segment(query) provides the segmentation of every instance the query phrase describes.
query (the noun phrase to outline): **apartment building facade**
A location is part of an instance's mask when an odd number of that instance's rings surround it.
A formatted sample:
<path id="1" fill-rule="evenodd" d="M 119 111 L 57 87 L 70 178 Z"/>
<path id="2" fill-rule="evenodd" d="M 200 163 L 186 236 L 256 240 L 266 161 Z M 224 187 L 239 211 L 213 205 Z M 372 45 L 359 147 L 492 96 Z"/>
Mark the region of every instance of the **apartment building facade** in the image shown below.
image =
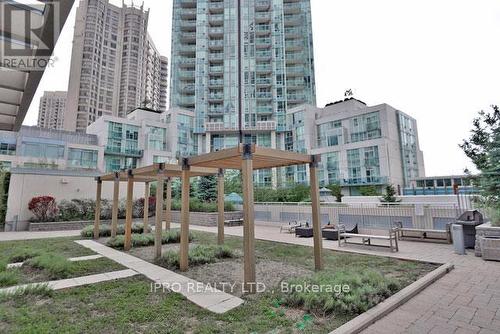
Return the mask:
<path id="1" fill-rule="evenodd" d="M 127 113 L 140 106 L 144 106 L 160 110 L 166 110 L 168 63 L 167 59 L 159 54 L 147 31 L 150 10 L 145 10 L 143 6 L 137 7 L 123 3 L 122 8 L 111 4 L 106 0 L 81 0 L 76 15 L 67 104 L 64 117 L 64 130 L 84 132 L 88 126 L 102 116 L 126 117 Z"/>
<path id="2" fill-rule="evenodd" d="M 287 131 L 283 149 L 320 155 L 321 159 L 319 175 L 321 185 L 339 184 L 347 195 L 359 195 L 361 187 L 371 186 L 382 192 L 384 185 L 391 184 L 402 194 L 404 188 L 409 186 L 413 179 L 425 176 L 423 154 L 419 147 L 418 132 L 416 120 L 404 113 L 386 104 L 370 106 L 356 99 L 346 99 L 321 108 L 305 105 L 289 110 L 287 117 Z M 308 166 L 295 166 L 286 168 L 282 171 L 281 180 L 286 184 L 308 182 Z"/>
<path id="3" fill-rule="evenodd" d="M 39 127 L 56 130 L 59 130 L 63 128 L 63 121 L 64 113 L 66 106 L 67 96 L 67 92 L 59 91 L 45 91 L 43 95 L 40 99 L 38 119 L 37 126 Z"/>
<path id="4" fill-rule="evenodd" d="M 241 103 L 241 123 L 245 141 L 275 148 L 283 141 L 286 127 L 286 111 L 303 103 L 315 104 L 315 83 L 310 0 L 259 0 L 237 1 L 207 0 L 173 0 L 172 53 L 171 57 L 172 67 L 170 90 L 170 106 L 194 111 L 194 126 L 193 130 L 199 154 L 234 146 L 239 143 L 239 111 Z M 268 171 L 258 173 L 262 179 L 267 178 Z"/>

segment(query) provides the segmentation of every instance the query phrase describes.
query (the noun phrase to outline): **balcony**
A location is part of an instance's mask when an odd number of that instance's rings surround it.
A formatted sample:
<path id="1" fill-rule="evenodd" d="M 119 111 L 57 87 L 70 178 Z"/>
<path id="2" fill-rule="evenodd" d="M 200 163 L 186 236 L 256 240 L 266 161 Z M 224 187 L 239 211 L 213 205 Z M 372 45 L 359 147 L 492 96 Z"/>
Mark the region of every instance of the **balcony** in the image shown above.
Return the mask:
<path id="1" fill-rule="evenodd" d="M 246 125 L 245 128 L 246 130 L 261 131 L 275 131 L 277 127 L 277 122 L 275 121 L 257 121 L 255 126 L 250 125 Z"/>
<path id="2" fill-rule="evenodd" d="M 268 0 L 257 0 L 255 3 L 255 10 L 258 12 L 262 11 L 266 11 L 270 9 L 270 1 Z"/>
<path id="3" fill-rule="evenodd" d="M 180 22 L 180 25 L 181 31 L 192 31 L 196 30 L 196 20 L 184 20 Z"/>
<path id="4" fill-rule="evenodd" d="M 340 184 L 343 186 L 354 186 L 375 185 L 384 185 L 388 183 L 388 178 L 386 177 L 380 177 L 372 176 L 374 177 L 356 178 L 352 178 L 344 179 L 340 180 Z"/>
<path id="5" fill-rule="evenodd" d="M 268 35 L 271 33 L 271 29 L 269 24 L 259 24 L 255 26 L 255 29 L 256 35 Z"/>
<path id="6" fill-rule="evenodd" d="M 299 14 L 301 11 L 301 4 L 297 2 L 298 3 L 284 3 L 283 7 L 285 15 L 286 14 Z"/>
<path id="7" fill-rule="evenodd" d="M 271 100 L 272 98 L 272 93 L 270 92 L 256 92 L 256 99 L 263 100 Z"/>
<path id="8" fill-rule="evenodd" d="M 223 87 L 224 83 L 224 80 L 220 79 L 211 79 L 213 80 L 209 80 L 209 87 L 212 88 L 219 87 Z"/>
<path id="9" fill-rule="evenodd" d="M 272 114 L 273 112 L 273 107 L 271 106 L 257 106 L 256 111 L 256 113 L 261 114 Z"/>
<path id="10" fill-rule="evenodd" d="M 286 53 L 285 55 L 286 63 L 289 64 L 296 64 L 303 63 L 304 61 L 304 54 L 301 52 L 295 52 L 291 53 Z"/>
<path id="11" fill-rule="evenodd" d="M 270 60 L 272 58 L 272 54 L 270 50 L 261 51 L 263 50 L 259 51 L 256 51 L 255 56 L 256 54 L 256 59 L 261 60 Z"/>
<path id="12" fill-rule="evenodd" d="M 105 149 L 105 154 L 109 155 L 122 156 L 131 157 L 142 158 L 143 154 L 143 150 L 135 149 L 123 148 L 121 147 L 111 146 L 107 145 Z"/>
<path id="13" fill-rule="evenodd" d="M 195 0 L 181 0 L 180 3 L 182 8 L 196 8 L 197 1 Z"/>
<path id="14" fill-rule="evenodd" d="M 224 3 L 222 2 L 209 2 L 208 5 L 209 12 L 213 14 L 220 14 L 224 12 Z"/>
<path id="15" fill-rule="evenodd" d="M 256 12 L 255 15 L 255 22 L 258 23 L 268 23 L 271 21 L 271 17 L 269 12 Z"/>
<path id="16" fill-rule="evenodd" d="M 209 69 L 209 73 L 212 74 L 222 74 L 224 70 L 224 67 L 222 66 L 210 66 Z"/>
<path id="17" fill-rule="evenodd" d="M 270 78 L 256 78 L 256 85 L 259 86 L 270 86 L 272 83 L 272 79 Z"/>
<path id="18" fill-rule="evenodd" d="M 294 67 L 287 67 L 286 70 L 287 77 L 296 76 L 303 76 L 304 72 L 304 70 L 303 66 L 296 66 Z"/>
<path id="19" fill-rule="evenodd" d="M 181 80 L 184 79 L 194 79 L 195 75 L 195 71 L 193 70 L 191 71 L 187 70 L 181 71 L 183 70 L 179 71 L 178 72 L 178 76 Z"/>
<path id="20" fill-rule="evenodd" d="M 284 18 L 285 18 L 284 22 L 284 26 L 287 27 L 291 27 L 300 26 L 302 23 L 302 19 L 300 15 L 292 14 L 294 15 L 285 15 Z"/>
<path id="21" fill-rule="evenodd" d="M 181 32 L 180 38 L 182 42 L 195 42 L 196 40 L 196 32 Z"/>
<path id="22" fill-rule="evenodd" d="M 261 37 L 255 39 L 256 48 L 267 48 L 271 47 L 271 38 L 267 37 L 263 38 Z"/>
<path id="23" fill-rule="evenodd" d="M 183 93 L 187 93 L 194 94 L 195 89 L 195 85 L 193 84 L 186 84 L 188 85 L 183 85 L 180 89 L 181 92 Z"/>
<path id="24" fill-rule="evenodd" d="M 304 41 L 301 39 L 297 39 L 293 40 L 286 40 L 285 43 L 285 50 L 288 51 L 295 51 L 302 50 L 304 47 Z"/>
<path id="25" fill-rule="evenodd" d="M 239 131 L 237 126 L 232 124 L 228 125 L 225 125 L 224 122 L 206 122 L 205 125 L 205 130 L 208 132 L 235 132 Z"/>
<path id="26" fill-rule="evenodd" d="M 216 50 L 222 50 L 224 47 L 224 40 L 222 39 L 219 39 L 215 40 L 209 40 L 208 47 L 209 45 L 209 49 Z"/>
<path id="27" fill-rule="evenodd" d="M 270 64 L 265 64 L 259 65 L 258 63 L 256 66 L 256 72 L 261 73 L 271 73 L 272 71 L 272 65 Z"/>
<path id="28" fill-rule="evenodd" d="M 179 66 L 182 68 L 192 68 L 195 66 L 196 60 L 195 58 L 182 57 L 179 61 Z"/>
<path id="29" fill-rule="evenodd" d="M 196 53 L 196 45 L 181 45 L 179 49 L 179 53 L 182 55 L 192 55 Z"/>
<path id="30" fill-rule="evenodd" d="M 287 97 L 288 102 L 291 103 L 301 103 L 305 102 L 305 95 L 303 94 L 288 94 Z"/>
<path id="31" fill-rule="evenodd" d="M 208 32 L 209 36 L 218 37 L 223 36 L 224 32 L 224 28 L 222 27 L 209 27 Z"/>
<path id="32" fill-rule="evenodd" d="M 210 24 L 218 26 L 223 24 L 224 20 L 224 15 L 222 14 L 215 14 L 213 15 L 209 15 L 209 19 L 208 20 Z"/>
<path id="33" fill-rule="evenodd" d="M 293 38 L 300 37 L 303 35 L 302 30 L 301 28 L 295 27 L 287 27 L 284 29 L 285 33 L 285 37 L 288 38 Z"/>
<path id="34" fill-rule="evenodd" d="M 303 79 L 296 79 L 292 80 L 287 80 L 286 82 L 287 88 L 303 88 L 305 85 L 305 83 Z"/>
<path id="35" fill-rule="evenodd" d="M 185 8 L 180 11 L 180 17 L 183 19 L 195 19 L 196 17 L 197 12 L 196 8 Z"/>
<path id="36" fill-rule="evenodd" d="M 220 62 L 224 60 L 224 53 L 222 52 L 218 52 L 216 53 L 209 53 L 208 57 L 209 61 L 215 61 Z"/>
<path id="37" fill-rule="evenodd" d="M 189 96 L 184 96 L 179 98 L 178 100 L 178 104 L 181 106 L 193 106 L 195 103 L 195 97 L 191 95 L 187 95 Z"/>
<path id="38" fill-rule="evenodd" d="M 211 116 L 219 116 L 223 114 L 224 112 L 224 110 L 222 106 L 218 107 L 214 107 L 210 106 L 208 110 L 208 115 Z"/>
<path id="39" fill-rule="evenodd" d="M 222 93 L 209 93 L 208 96 L 208 100 L 212 102 L 219 101 L 223 101 L 224 97 L 224 94 Z"/>

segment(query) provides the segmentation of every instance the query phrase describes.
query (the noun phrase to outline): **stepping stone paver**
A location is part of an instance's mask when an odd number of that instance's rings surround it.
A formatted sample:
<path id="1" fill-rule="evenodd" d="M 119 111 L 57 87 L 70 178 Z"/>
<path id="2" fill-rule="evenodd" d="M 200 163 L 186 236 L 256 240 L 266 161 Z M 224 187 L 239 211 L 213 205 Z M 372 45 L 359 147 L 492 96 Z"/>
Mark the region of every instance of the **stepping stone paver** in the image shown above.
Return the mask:
<path id="1" fill-rule="evenodd" d="M 80 240 L 75 242 L 83 246 L 141 274 L 147 277 L 156 283 L 166 286 L 171 286 L 175 283 L 179 290 L 175 289 L 174 291 L 179 293 L 195 304 L 212 312 L 221 314 L 237 307 L 243 303 L 242 299 L 217 289 L 213 289 L 207 285 L 201 283 L 189 278 L 120 251 L 111 248 L 91 240 Z M 202 286 L 201 290 L 196 288 Z"/>

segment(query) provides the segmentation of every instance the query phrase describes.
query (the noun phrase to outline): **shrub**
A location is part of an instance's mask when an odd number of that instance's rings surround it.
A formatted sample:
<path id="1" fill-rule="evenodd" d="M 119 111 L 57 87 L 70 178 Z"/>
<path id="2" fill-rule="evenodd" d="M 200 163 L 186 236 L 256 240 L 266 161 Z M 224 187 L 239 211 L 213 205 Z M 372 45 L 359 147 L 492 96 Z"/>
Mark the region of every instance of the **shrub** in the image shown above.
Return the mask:
<path id="1" fill-rule="evenodd" d="M 154 245 L 154 234 L 131 234 L 131 243 L 133 247 L 138 247 L 149 246 Z M 170 230 L 162 233 L 162 244 L 176 243 L 180 242 L 180 230 Z M 107 246 L 114 248 L 124 248 L 124 235 L 118 235 L 117 237 L 109 239 L 107 242 Z M 192 233 L 189 236 L 189 241 L 193 240 Z"/>
<path id="2" fill-rule="evenodd" d="M 29 259 L 37 256 L 40 255 L 40 252 L 32 249 L 27 248 L 18 250 L 9 257 L 9 261 L 12 263 L 16 263 L 23 262 Z"/>
<path id="3" fill-rule="evenodd" d="M 43 270 L 47 271 L 51 279 L 60 279 L 68 277 L 72 271 L 73 267 L 71 262 L 64 257 L 59 255 L 53 254 L 42 254 L 37 256 L 26 261 L 24 265 Z"/>
<path id="4" fill-rule="evenodd" d="M 48 297 L 53 295 L 53 290 L 46 284 L 31 284 L 24 287 L 17 288 L 14 292 L 8 292 L 0 293 L 0 302 L 4 302 L 8 300 L 18 300 L 18 298 L 25 296 L 46 296 Z"/>
<path id="5" fill-rule="evenodd" d="M 92 238 L 93 234 L 94 226 L 89 224 L 88 226 L 84 227 L 80 233 L 81 237 L 86 238 Z M 106 224 L 107 225 L 100 225 L 100 229 L 99 234 L 100 237 L 111 237 L 111 226 Z M 132 225 L 131 232 L 136 234 L 140 234 L 144 233 L 144 223 L 133 223 Z M 121 235 L 125 234 L 125 226 L 120 224 L 117 228 L 117 235 Z M 146 233 L 149 233 L 152 229 L 148 227 Z"/>
<path id="6" fill-rule="evenodd" d="M 273 189 L 274 188 L 267 188 L 259 187 L 255 188 L 254 193 L 254 197 L 256 202 L 299 202 L 308 201 L 310 198 L 310 186 L 300 185 L 301 184 L 290 187 Z"/>
<path id="7" fill-rule="evenodd" d="M 56 202 L 54 197 L 50 196 L 39 196 L 31 199 L 28 204 L 28 208 L 34 215 L 36 221 L 41 222 L 45 222 L 52 221 L 56 218 L 57 214 L 57 207 Z"/>
<path id="8" fill-rule="evenodd" d="M 6 270 L 1 272 L 0 273 L 0 287 L 5 287 L 12 286 L 18 284 L 19 280 L 19 272 L 16 270 Z"/>
<path id="9" fill-rule="evenodd" d="M 230 258 L 235 257 L 234 251 L 227 246 L 215 245 L 196 245 L 189 250 L 188 257 L 190 265 L 200 265 L 209 263 L 213 263 L 217 261 L 217 259 Z M 167 251 L 158 262 L 162 265 L 172 268 L 179 268 L 179 253 L 176 251 Z"/>
<path id="10" fill-rule="evenodd" d="M 363 271 L 359 271 L 318 272 L 309 277 L 292 279 L 288 281 L 289 287 L 293 285 L 326 287 L 331 286 L 349 286 L 349 292 L 341 292 L 329 291 L 325 288 L 319 292 L 294 289 L 287 293 L 283 293 L 282 298 L 284 304 L 291 307 L 301 307 L 308 311 L 322 314 L 326 313 L 330 314 L 336 312 L 340 314 L 355 315 L 365 312 L 399 290 L 400 286 L 397 280 L 391 278 L 385 277 L 380 273 L 374 270 L 363 269 Z"/>
<path id="11" fill-rule="evenodd" d="M 77 220 L 81 219 L 81 212 L 79 207 L 76 202 L 73 201 L 63 200 L 58 204 L 59 218 L 60 220 L 65 221 L 70 221 Z"/>
<path id="12" fill-rule="evenodd" d="M 144 204 L 145 200 L 144 198 L 140 198 L 133 201 L 133 216 L 138 218 L 142 218 L 144 215 Z M 148 213 L 149 217 L 153 216 L 155 214 L 156 206 L 156 198 L 154 197 L 149 197 L 148 204 Z"/>
<path id="13" fill-rule="evenodd" d="M 217 202 L 203 202 L 198 199 L 194 198 L 190 200 L 190 212 L 218 212 Z M 181 200 L 173 200 L 171 208 L 172 210 L 181 211 Z M 234 205 L 230 202 L 225 202 L 225 211 L 229 212 L 230 211 L 235 211 Z"/>

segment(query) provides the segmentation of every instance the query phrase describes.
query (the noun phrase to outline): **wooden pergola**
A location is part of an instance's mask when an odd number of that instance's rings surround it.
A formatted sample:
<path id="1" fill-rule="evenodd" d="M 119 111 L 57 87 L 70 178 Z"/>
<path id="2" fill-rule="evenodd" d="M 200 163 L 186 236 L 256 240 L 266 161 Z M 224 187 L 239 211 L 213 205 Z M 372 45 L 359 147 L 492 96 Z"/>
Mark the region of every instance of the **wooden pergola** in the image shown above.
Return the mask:
<path id="1" fill-rule="evenodd" d="M 112 173 L 96 178 L 97 184 L 94 229 L 94 239 L 99 239 L 99 232 L 101 205 L 102 182 L 109 181 L 114 183 L 112 210 L 111 236 L 116 237 L 118 222 L 119 188 L 120 182 L 127 182 L 126 211 L 124 250 L 128 251 L 131 247 L 131 232 L 133 216 L 133 192 L 135 183 L 145 183 L 144 206 L 144 229 L 148 229 L 149 221 L 149 212 L 150 182 L 157 182 L 156 193 L 155 236 L 155 257 L 159 258 L 161 253 L 162 221 L 166 221 L 166 230 L 170 229 L 171 218 L 172 188 L 172 178 L 179 177 L 182 181 L 182 197 L 181 220 L 189 222 L 189 182 L 191 177 L 218 175 L 218 228 L 219 232 L 218 243 L 223 244 L 224 226 L 224 177 L 222 169 L 198 167 L 187 169 L 182 165 L 156 163 L 149 166 Z M 181 231 L 181 247 L 188 244 L 189 231 Z M 163 193 L 166 182 L 166 195 L 165 212 L 163 212 Z"/>
<path id="2" fill-rule="evenodd" d="M 255 259 L 254 204 L 253 181 L 253 170 L 267 169 L 297 165 L 309 164 L 312 208 L 312 220 L 314 247 L 315 269 L 320 271 L 323 267 L 322 254 L 322 241 L 320 215 L 319 186 L 317 175 L 318 164 L 320 160 L 320 156 L 301 154 L 293 152 L 259 147 L 253 144 L 240 144 L 239 146 L 188 158 L 186 168 L 192 169 L 197 167 L 231 169 L 241 170 L 242 176 L 243 207 L 244 217 L 243 241 L 244 245 L 244 282 L 245 290 L 251 293 L 255 292 L 256 282 Z M 187 266 L 187 253 L 183 254 L 181 250 L 181 259 Z M 180 228 L 188 229 L 187 225 Z"/>
<path id="3" fill-rule="evenodd" d="M 155 244 L 155 253 L 157 257 L 161 256 L 161 238 L 164 179 L 167 183 L 167 199 L 165 215 L 166 225 L 169 229 L 171 218 L 171 177 L 180 177 L 182 183 L 181 200 L 181 229 L 180 252 L 179 258 L 181 271 L 186 271 L 188 267 L 189 235 L 189 219 L 190 177 L 213 175 L 218 175 L 218 243 L 222 244 L 224 240 L 224 178 L 223 169 L 234 169 L 241 170 L 242 176 L 243 205 L 244 221 L 243 230 L 244 262 L 244 285 L 246 292 L 255 293 L 256 283 L 255 258 L 255 247 L 253 170 L 308 164 L 310 168 L 310 178 L 312 209 L 312 224 L 313 232 L 315 269 L 320 271 L 323 267 L 322 254 L 322 241 L 320 215 L 319 186 L 317 175 L 319 156 L 302 154 L 293 152 L 259 147 L 253 144 L 241 144 L 236 147 L 182 159 L 181 164 L 177 165 L 157 164 L 124 172 L 114 173 L 97 178 L 96 213 L 94 229 L 94 238 L 99 238 L 99 225 L 101 190 L 103 181 L 114 181 L 114 187 L 112 229 L 112 236 L 116 235 L 118 209 L 119 182 L 127 181 L 126 224 L 124 249 L 128 251 L 131 247 L 132 208 L 133 186 L 135 182 L 146 182 L 145 201 L 149 196 L 149 182 L 158 181 L 156 199 Z M 145 202 L 144 217 L 144 223 L 146 228 L 148 216 L 147 206 Z"/>

